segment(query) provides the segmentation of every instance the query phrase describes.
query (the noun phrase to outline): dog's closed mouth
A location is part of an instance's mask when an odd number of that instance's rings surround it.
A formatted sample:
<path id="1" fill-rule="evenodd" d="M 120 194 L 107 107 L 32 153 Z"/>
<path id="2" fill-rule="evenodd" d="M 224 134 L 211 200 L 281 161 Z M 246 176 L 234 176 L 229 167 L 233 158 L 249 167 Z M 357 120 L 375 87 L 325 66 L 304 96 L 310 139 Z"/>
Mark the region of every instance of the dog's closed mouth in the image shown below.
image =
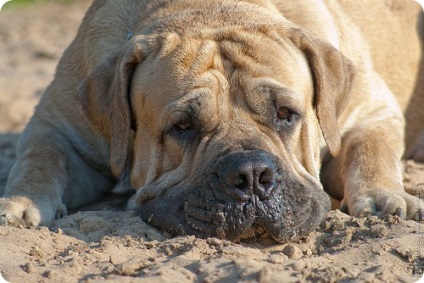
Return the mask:
<path id="1" fill-rule="evenodd" d="M 309 233 L 320 221 L 329 207 L 326 203 L 320 204 L 314 200 L 315 194 L 307 194 L 303 198 L 287 192 L 290 191 L 309 191 L 302 188 L 289 189 L 286 185 L 279 184 L 278 188 L 269 199 L 263 200 L 256 194 L 251 195 L 250 199 L 244 202 L 236 201 L 232 201 L 224 202 L 225 196 L 218 196 L 215 190 L 202 190 L 201 195 L 198 192 L 192 193 L 184 205 L 185 221 L 195 230 L 197 235 L 204 235 L 233 240 L 237 240 L 250 233 L 264 230 L 273 238 L 279 242 L 286 241 Z M 323 205 L 322 209 L 317 208 L 318 205 Z"/>

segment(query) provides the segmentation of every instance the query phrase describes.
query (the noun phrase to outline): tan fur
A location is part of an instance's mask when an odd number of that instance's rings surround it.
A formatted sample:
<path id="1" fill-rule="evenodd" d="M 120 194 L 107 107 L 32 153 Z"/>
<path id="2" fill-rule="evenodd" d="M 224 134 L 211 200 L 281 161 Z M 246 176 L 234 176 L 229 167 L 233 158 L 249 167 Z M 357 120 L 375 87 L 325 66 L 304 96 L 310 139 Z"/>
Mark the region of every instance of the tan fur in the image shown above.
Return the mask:
<path id="1" fill-rule="evenodd" d="M 424 203 L 403 191 L 400 161 L 406 144 L 406 156 L 424 161 L 424 110 L 424 89 L 422 48 L 417 30 L 419 16 L 422 31 L 422 11 L 409 0 L 368 2 L 355 0 L 291 1 L 245 0 L 117 1 L 96 0 L 89 9 L 76 38 L 65 52 L 59 64 L 55 78 L 46 91 L 19 143 L 18 161 L 11 172 L 4 196 L 0 201 L 1 222 L 8 224 L 49 225 L 56 215 L 66 213 L 66 208 L 73 208 L 93 202 L 120 180 L 122 186 L 138 189 L 131 204 L 140 205 L 181 182 L 193 183 L 207 172 L 205 166 L 225 152 L 243 149 L 262 149 L 278 157 L 284 164 L 292 181 L 324 188 L 335 200 L 342 200 L 351 215 L 360 216 L 370 213 L 379 215 L 394 214 L 414 220 L 416 213 L 424 214 Z M 301 113 L 301 120 L 290 134 L 273 129 L 276 106 L 289 106 Z M 174 125 L 195 127 L 201 137 L 195 146 L 183 146 L 167 135 Z M 404 119 L 403 110 L 406 117 L 406 143 L 404 137 Z M 195 13 L 185 13 L 187 9 L 199 11 Z"/>

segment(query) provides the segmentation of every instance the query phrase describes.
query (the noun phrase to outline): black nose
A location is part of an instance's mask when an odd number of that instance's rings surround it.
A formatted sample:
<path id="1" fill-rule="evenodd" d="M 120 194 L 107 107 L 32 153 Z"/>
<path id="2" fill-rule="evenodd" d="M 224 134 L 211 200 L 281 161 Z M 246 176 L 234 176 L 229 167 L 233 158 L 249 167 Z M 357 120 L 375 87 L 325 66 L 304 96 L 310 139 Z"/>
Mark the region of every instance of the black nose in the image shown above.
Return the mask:
<path id="1" fill-rule="evenodd" d="M 254 193 L 262 200 L 266 200 L 269 199 L 276 185 L 275 176 L 275 166 L 272 157 L 264 151 L 256 150 L 254 151 L 247 151 L 231 153 L 223 158 L 217 163 L 217 167 L 213 175 L 218 177 L 217 183 L 215 183 L 215 187 L 217 186 L 231 197 L 238 201 L 248 201 Z"/>

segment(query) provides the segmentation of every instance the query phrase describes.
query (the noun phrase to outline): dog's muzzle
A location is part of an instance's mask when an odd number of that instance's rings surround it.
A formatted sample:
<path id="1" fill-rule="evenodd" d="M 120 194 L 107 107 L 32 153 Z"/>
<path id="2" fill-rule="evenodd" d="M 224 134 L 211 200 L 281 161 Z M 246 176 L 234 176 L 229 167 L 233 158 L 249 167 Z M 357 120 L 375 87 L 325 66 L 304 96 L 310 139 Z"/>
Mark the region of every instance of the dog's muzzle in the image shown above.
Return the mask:
<path id="1" fill-rule="evenodd" d="M 209 167 L 206 175 L 194 186 L 185 187 L 181 184 L 168 190 L 154 199 L 141 204 L 140 211 L 143 219 L 158 227 L 167 231 L 174 235 L 194 234 L 203 237 L 213 236 L 231 240 L 236 240 L 256 229 L 266 230 L 276 241 L 281 242 L 307 234 L 317 226 L 330 208 L 329 198 L 320 187 L 316 187 L 304 185 L 301 180 L 296 180 L 284 170 L 284 166 L 279 159 L 262 150 L 232 152 L 222 157 Z"/>

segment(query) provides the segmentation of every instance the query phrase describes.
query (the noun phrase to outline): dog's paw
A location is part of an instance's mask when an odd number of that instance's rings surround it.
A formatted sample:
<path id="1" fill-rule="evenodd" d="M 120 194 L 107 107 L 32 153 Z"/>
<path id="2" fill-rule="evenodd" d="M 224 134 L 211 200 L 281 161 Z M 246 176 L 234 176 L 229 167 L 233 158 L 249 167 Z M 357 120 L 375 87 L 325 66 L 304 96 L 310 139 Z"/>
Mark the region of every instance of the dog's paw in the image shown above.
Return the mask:
<path id="1" fill-rule="evenodd" d="M 424 201 L 418 196 L 411 195 L 404 191 L 384 190 L 372 190 L 365 193 L 358 193 L 352 196 L 348 199 L 346 204 L 350 215 L 357 217 L 363 217 L 369 215 L 375 215 L 379 217 L 382 217 L 386 215 L 396 215 L 403 219 L 418 220 L 420 221 L 424 219 Z"/>
<path id="2" fill-rule="evenodd" d="M 43 225 L 49 226 L 55 217 L 58 217 L 66 214 L 66 207 L 62 204 L 58 206 L 44 203 L 36 203 L 30 199 L 25 197 L 12 197 L 10 198 L 0 198 L 0 225 L 8 225 L 24 227 L 28 228 Z"/>

